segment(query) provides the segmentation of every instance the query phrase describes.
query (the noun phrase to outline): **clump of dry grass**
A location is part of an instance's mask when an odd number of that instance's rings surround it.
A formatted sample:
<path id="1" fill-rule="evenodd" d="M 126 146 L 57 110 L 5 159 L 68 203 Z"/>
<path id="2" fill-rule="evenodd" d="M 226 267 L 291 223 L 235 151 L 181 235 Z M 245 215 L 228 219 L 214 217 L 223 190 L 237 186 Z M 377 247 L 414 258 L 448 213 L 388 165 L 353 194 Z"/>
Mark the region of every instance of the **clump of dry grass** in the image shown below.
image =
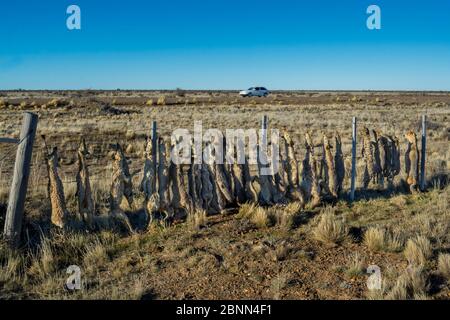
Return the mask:
<path id="1" fill-rule="evenodd" d="M 364 234 L 364 243 L 372 252 L 385 251 L 398 252 L 403 248 L 404 244 L 403 239 L 399 236 L 395 234 L 388 232 L 384 229 L 376 227 L 370 227 Z"/>
<path id="2" fill-rule="evenodd" d="M 257 205 L 253 203 L 246 203 L 240 206 L 239 211 L 237 215 L 240 218 L 244 218 L 248 219 L 255 225 L 259 228 L 271 227 L 277 224 L 281 226 L 284 230 L 289 230 L 293 227 L 295 220 L 296 215 L 300 212 L 301 208 L 301 204 L 293 202 L 284 207 L 278 205 L 266 208 Z"/>
<path id="3" fill-rule="evenodd" d="M 392 300 L 401 300 L 414 299 L 421 300 L 428 299 L 427 294 L 428 287 L 426 274 L 424 273 L 423 269 L 411 267 L 406 269 L 404 273 L 399 276 L 395 284 L 387 295 L 385 299 Z"/>
<path id="4" fill-rule="evenodd" d="M 61 105 L 62 102 L 59 100 L 61 99 L 55 98 L 53 99 L 46 104 L 49 106 L 54 106 L 52 107 L 56 108 L 60 105 Z"/>
<path id="5" fill-rule="evenodd" d="M 83 259 L 83 263 L 88 273 L 94 273 L 102 266 L 108 261 L 108 257 L 106 248 L 103 243 L 98 240 L 88 244 L 85 248 Z"/>
<path id="6" fill-rule="evenodd" d="M 297 201 L 289 203 L 286 207 L 285 206 L 284 212 L 289 215 L 293 215 L 299 213 L 302 208 L 302 203 L 298 201 Z"/>
<path id="7" fill-rule="evenodd" d="M 132 287 L 130 291 L 131 292 L 127 294 L 130 296 L 125 299 L 134 300 L 138 300 L 142 299 L 142 298 L 145 293 L 145 288 L 143 284 L 143 281 L 146 279 L 138 278 L 134 281 L 134 282 Z"/>
<path id="8" fill-rule="evenodd" d="M 360 275 L 364 274 L 365 269 L 364 266 L 364 261 L 357 252 L 353 254 L 349 261 L 347 265 L 348 269 L 346 270 L 346 274 L 351 277 L 359 276 Z"/>
<path id="9" fill-rule="evenodd" d="M 407 199 L 405 195 L 399 195 L 392 197 L 389 201 L 390 203 L 394 205 L 400 209 L 404 209 L 407 205 Z"/>
<path id="10" fill-rule="evenodd" d="M 250 216 L 250 221 L 254 224 L 259 228 L 264 228 L 273 225 L 274 219 L 275 218 L 272 212 L 261 207 L 257 207 L 255 211 L 251 217 Z"/>
<path id="11" fill-rule="evenodd" d="M 43 280 L 65 270 L 68 266 L 73 264 L 82 266 L 83 262 L 88 271 L 92 271 L 97 269 L 101 265 L 107 261 L 107 248 L 112 246 L 117 237 L 112 233 L 105 230 L 98 234 L 74 233 L 52 233 L 47 237 L 42 238 L 38 250 L 34 253 L 30 253 L 30 267 L 27 271 L 29 275 L 38 279 Z"/>
<path id="12" fill-rule="evenodd" d="M 432 247 L 430 242 L 425 236 L 419 236 L 412 238 L 407 241 L 406 246 L 404 250 L 404 255 L 405 257 L 411 265 L 416 265 L 421 266 L 425 265 L 427 261 L 431 258 L 432 254 Z"/>
<path id="13" fill-rule="evenodd" d="M 207 222 L 207 214 L 205 210 L 198 210 L 190 214 L 189 214 L 187 219 L 187 223 L 190 229 L 197 231 L 206 226 Z"/>
<path id="14" fill-rule="evenodd" d="M 276 209 L 272 208 L 266 209 L 262 207 L 256 205 L 252 203 L 245 203 L 239 208 L 238 217 L 248 219 L 255 225 L 259 228 L 264 228 L 272 225 L 275 223 L 276 213 L 275 214 Z"/>
<path id="15" fill-rule="evenodd" d="M 250 218 L 255 212 L 257 208 L 257 205 L 253 203 L 243 203 L 239 208 L 239 210 L 237 216 L 240 218 Z"/>
<path id="16" fill-rule="evenodd" d="M 386 250 L 392 252 L 400 252 L 403 250 L 404 246 L 404 238 L 401 236 L 394 234 L 387 233 L 386 244 Z"/>
<path id="17" fill-rule="evenodd" d="M 316 239 L 322 242 L 330 244 L 337 244 L 343 241 L 346 237 L 348 233 L 348 229 L 341 219 L 338 219 L 335 215 L 334 211 L 330 209 L 325 209 L 325 212 L 322 214 L 319 222 L 313 231 L 313 234 Z"/>
<path id="18" fill-rule="evenodd" d="M 11 250 L 5 241 L 0 241 L 0 282 L 16 281 L 20 281 L 21 276 L 22 277 L 25 266 L 25 260 L 23 256 L 18 252 Z"/>
<path id="19" fill-rule="evenodd" d="M 282 209 L 277 216 L 277 222 L 281 227 L 281 228 L 286 230 L 290 230 L 294 227 L 295 223 L 295 220 L 297 216 L 300 212 L 302 208 L 302 204 L 299 202 L 292 202 Z"/>
<path id="20" fill-rule="evenodd" d="M 384 229 L 377 228 L 375 227 L 370 227 L 364 234 L 364 243 L 369 249 L 370 250 L 375 252 L 383 250 L 385 247 L 386 237 L 386 233 Z"/>
<path id="21" fill-rule="evenodd" d="M 51 240 L 48 238 L 44 238 L 41 244 L 40 249 L 40 253 L 38 261 L 39 261 L 41 269 L 44 275 L 47 275 L 51 273 L 55 270 L 55 264 L 56 260 L 51 243 Z"/>
<path id="22" fill-rule="evenodd" d="M 440 254 L 438 258 L 438 269 L 440 273 L 441 274 L 448 280 L 450 280 L 450 254 Z"/>
<path id="23" fill-rule="evenodd" d="M 57 263 L 55 254 L 50 238 L 44 237 L 42 239 L 37 252 L 32 254 L 31 265 L 28 271 L 30 275 L 38 278 L 43 279 L 47 277 L 56 270 Z"/>
<path id="24" fill-rule="evenodd" d="M 146 101 L 146 105 L 149 106 L 153 106 L 154 104 L 154 100 L 152 99 L 150 99 Z"/>
<path id="25" fill-rule="evenodd" d="M 160 96 L 157 101 L 157 105 L 165 105 L 166 103 L 166 98 L 163 94 L 163 96 Z"/>

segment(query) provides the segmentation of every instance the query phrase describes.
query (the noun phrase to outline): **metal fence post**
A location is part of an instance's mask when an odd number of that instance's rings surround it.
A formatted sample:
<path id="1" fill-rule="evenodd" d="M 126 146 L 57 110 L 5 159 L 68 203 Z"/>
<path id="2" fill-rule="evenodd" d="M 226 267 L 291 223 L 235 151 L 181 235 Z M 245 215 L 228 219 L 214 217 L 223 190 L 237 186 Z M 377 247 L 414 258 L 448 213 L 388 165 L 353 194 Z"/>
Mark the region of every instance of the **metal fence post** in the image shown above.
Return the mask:
<path id="1" fill-rule="evenodd" d="M 267 115 L 263 115 L 261 121 L 261 133 L 260 140 L 258 148 L 258 162 L 260 169 L 268 164 L 267 153 L 268 131 L 268 119 Z"/>
<path id="2" fill-rule="evenodd" d="M 157 162 L 158 147 L 157 128 L 157 122 L 155 121 L 152 122 L 152 128 L 151 126 L 152 133 L 151 137 L 152 141 L 152 155 L 153 169 L 156 176 L 157 174 L 157 167 L 158 169 Z M 153 182 L 152 190 L 155 190 L 156 188 L 156 179 L 154 179 Z"/>
<path id="3" fill-rule="evenodd" d="M 423 192 L 425 190 L 426 186 L 425 166 L 426 162 L 426 115 L 422 115 L 422 123 L 421 150 L 420 177 L 420 188 Z"/>
<path id="4" fill-rule="evenodd" d="M 352 119 L 352 162 L 351 179 L 351 183 L 350 200 L 354 202 L 355 194 L 355 189 L 356 169 L 356 153 L 357 133 L 356 129 L 357 125 L 357 121 L 355 116 Z"/>

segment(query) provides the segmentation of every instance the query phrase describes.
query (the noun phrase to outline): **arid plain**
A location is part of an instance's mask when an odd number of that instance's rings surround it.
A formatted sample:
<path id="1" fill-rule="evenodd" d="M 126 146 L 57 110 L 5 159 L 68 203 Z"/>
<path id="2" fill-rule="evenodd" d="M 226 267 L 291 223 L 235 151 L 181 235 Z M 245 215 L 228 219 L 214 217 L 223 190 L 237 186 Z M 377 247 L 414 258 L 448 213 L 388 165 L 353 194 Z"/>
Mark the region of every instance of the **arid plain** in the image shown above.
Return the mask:
<path id="1" fill-rule="evenodd" d="M 38 132 L 35 143 L 26 206 L 21 249 L 10 251 L 3 241 L 0 245 L 0 298 L 41 299 L 308 299 L 450 299 L 450 189 L 447 184 L 450 167 L 450 92 L 323 92 L 277 91 L 264 98 L 243 98 L 230 91 L 187 91 L 179 89 L 172 91 L 0 91 L 0 137 L 18 137 L 24 110 L 39 114 Z M 262 115 L 268 116 L 269 127 L 290 134 L 301 173 L 306 151 L 304 133 L 308 132 L 318 144 L 324 135 L 340 135 L 345 169 L 342 190 L 337 201 L 322 201 L 318 207 L 296 201 L 270 206 L 246 203 L 218 214 L 176 220 L 169 224 L 155 223 L 148 225 L 144 208 L 145 197 L 139 187 L 142 180 L 147 138 L 153 121 L 157 122 L 158 134 L 166 140 L 177 127 L 193 131 L 195 121 L 201 121 L 204 129 L 259 129 Z M 365 165 L 358 136 L 356 200 L 349 202 L 351 156 L 352 117 L 357 117 L 358 130 L 363 127 L 399 138 L 401 169 L 390 186 L 362 188 Z M 57 146 L 60 158 L 58 170 L 63 185 L 67 211 L 76 221 L 79 208 L 77 201 L 77 150 L 82 137 L 90 154 L 86 159 L 89 168 L 96 227 L 91 230 L 74 227 L 62 230 L 53 226 L 50 219 L 52 206 L 47 193 L 48 179 L 43 134 L 49 147 Z M 122 226 L 109 222 L 109 202 L 113 169 L 112 146 L 115 142 L 122 146 L 131 172 L 134 200 L 132 204 L 123 203 L 122 207 L 136 232 L 131 234 Z M 407 143 L 404 135 L 412 129 L 420 139 L 421 115 L 427 115 L 426 190 L 412 193 L 405 185 L 404 160 Z M 4 221 L 16 146 L 0 143 L 0 226 Z M 66 289 L 66 267 L 77 264 L 82 270 L 82 289 L 73 291 Z M 381 289 L 369 290 L 367 267 L 376 265 L 381 273 Z"/>

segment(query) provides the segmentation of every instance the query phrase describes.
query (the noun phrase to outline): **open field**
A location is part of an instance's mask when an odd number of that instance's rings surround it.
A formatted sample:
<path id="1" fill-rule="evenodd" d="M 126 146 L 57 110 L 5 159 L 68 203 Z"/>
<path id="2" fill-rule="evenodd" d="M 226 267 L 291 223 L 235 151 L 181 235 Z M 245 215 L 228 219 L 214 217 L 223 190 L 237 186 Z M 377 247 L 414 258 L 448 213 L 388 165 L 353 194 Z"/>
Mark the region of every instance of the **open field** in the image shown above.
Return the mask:
<path id="1" fill-rule="evenodd" d="M 17 252 L 11 252 L 0 243 L 0 298 L 18 298 L 211 299 L 361 299 L 370 298 L 403 299 L 450 299 L 450 188 L 447 181 L 450 168 L 450 93 L 376 92 L 275 92 L 266 98 L 241 98 L 233 91 L 98 91 L 36 92 L 20 91 L 0 92 L 0 137 L 18 137 L 23 111 L 33 111 L 39 115 L 38 134 L 34 149 L 23 235 L 24 246 Z M 146 139 L 153 121 L 157 121 L 159 134 L 167 139 L 173 130 L 183 127 L 193 131 L 194 121 L 202 121 L 203 128 L 234 129 L 259 128 L 262 115 L 269 117 L 269 127 L 288 132 L 294 141 L 296 157 L 300 163 L 306 154 L 304 136 L 308 130 L 317 143 L 323 134 L 340 133 L 345 167 L 344 191 L 338 201 L 315 207 L 295 203 L 265 207 L 246 204 L 222 214 L 176 222 L 169 226 L 155 223 L 146 227 L 143 206 L 144 196 L 138 187 L 142 176 Z M 358 150 L 356 202 L 350 203 L 348 197 L 351 156 L 351 117 L 357 116 L 358 124 L 399 138 L 402 163 L 406 145 L 405 133 L 411 129 L 420 136 L 420 118 L 425 113 L 428 119 L 428 137 L 426 173 L 428 188 L 427 192 L 410 194 L 403 186 L 404 172 L 395 177 L 393 187 L 361 189 L 365 164 Z M 47 172 L 41 135 L 45 135 L 49 146 L 57 146 L 61 157 L 59 172 L 63 183 L 68 211 L 74 215 L 78 210 L 76 195 L 77 149 L 81 137 L 85 138 L 90 154 L 88 161 L 98 229 L 92 233 L 75 228 L 66 232 L 53 227 L 50 222 L 51 206 L 47 194 Z M 108 223 L 108 199 L 112 176 L 111 142 L 122 144 L 132 172 L 135 200 L 131 206 L 123 204 L 124 210 L 139 233 L 131 235 L 123 228 Z M 0 225 L 3 226 L 16 146 L 0 144 Z M 82 268 L 83 290 L 71 292 L 64 288 L 67 266 L 75 264 Z M 366 270 L 372 264 L 381 268 L 382 290 L 368 290 Z"/>

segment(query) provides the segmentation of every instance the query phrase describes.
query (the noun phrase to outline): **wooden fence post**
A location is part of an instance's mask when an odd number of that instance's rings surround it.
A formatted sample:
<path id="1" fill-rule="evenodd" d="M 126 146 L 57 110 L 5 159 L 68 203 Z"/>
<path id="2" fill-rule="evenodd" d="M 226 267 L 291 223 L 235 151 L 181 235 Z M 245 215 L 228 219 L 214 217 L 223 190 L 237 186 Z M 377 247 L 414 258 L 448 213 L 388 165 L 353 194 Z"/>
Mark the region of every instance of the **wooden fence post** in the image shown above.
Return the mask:
<path id="1" fill-rule="evenodd" d="M 23 215 L 29 176 L 30 172 L 30 167 L 34 140 L 37 128 L 38 116 L 35 114 L 26 112 L 24 115 L 16 156 L 13 179 L 10 191 L 4 229 L 4 236 L 13 248 L 19 246 L 21 232 Z"/>
<path id="2" fill-rule="evenodd" d="M 152 133 L 151 137 L 152 141 L 152 158 L 154 173 L 157 174 L 157 161 L 158 147 L 157 128 L 157 123 L 158 122 L 154 121 L 152 123 L 152 129 L 151 127 Z M 156 179 L 154 179 L 153 182 L 152 190 L 155 190 L 156 188 Z"/>
<path id="3" fill-rule="evenodd" d="M 425 166 L 426 162 L 426 115 L 422 115 L 422 123 L 421 150 L 420 177 L 420 188 L 423 192 L 425 190 L 426 186 Z"/>
<path id="4" fill-rule="evenodd" d="M 355 189 L 356 169 L 356 153 L 357 133 L 356 129 L 357 125 L 357 121 L 355 116 L 352 119 L 352 162 L 351 179 L 351 183 L 350 200 L 354 202 L 355 194 Z"/>

